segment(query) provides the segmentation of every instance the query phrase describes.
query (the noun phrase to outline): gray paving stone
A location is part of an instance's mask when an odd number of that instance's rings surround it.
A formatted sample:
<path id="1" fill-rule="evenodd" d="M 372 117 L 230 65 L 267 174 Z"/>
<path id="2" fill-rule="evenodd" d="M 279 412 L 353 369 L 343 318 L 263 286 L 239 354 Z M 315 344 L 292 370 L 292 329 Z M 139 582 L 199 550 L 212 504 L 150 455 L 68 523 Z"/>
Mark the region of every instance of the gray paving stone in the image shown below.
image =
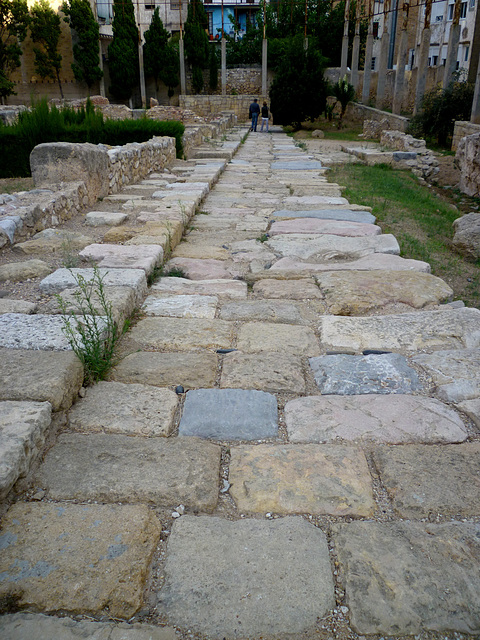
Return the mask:
<path id="1" fill-rule="evenodd" d="M 278 352 L 273 353 L 263 352 L 256 354 L 246 354 L 238 352 L 234 352 L 224 355 L 220 386 L 224 388 L 259 389 L 271 392 L 304 393 L 305 389 L 305 382 L 301 358 L 297 356 Z"/>
<path id="2" fill-rule="evenodd" d="M 301 518 L 289 517 L 271 521 L 243 520 L 232 522 L 224 519 L 186 516 L 175 521 L 169 541 L 165 571 L 166 579 L 165 585 L 159 593 L 159 608 L 171 623 L 185 626 L 214 640 L 261 637 L 279 637 L 278 634 L 289 633 L 296 637 L 315 628 L 317 620 L 323 618 L 334 605 L 333 584 L 326 538 L 324 533 Z"/>
<path id="3" fill-rule="evenodd" d="M 35 478 L 36 485 L 46 488 L 48 496 L 57 500 L 67 499 L 96 500 L 107 502 L 146 502 L 167 507 L 181 503 L 194 510 L 213 510 L 217 504 L 220 448 L 213 444 L 196 439 L 135 438 L 113 434 L 66 434 L 59 435 L 56 445 L 49 451 Z"/>
<path id="4" fill-rule="evenodd" d="M 33 402 L 5 401 L 0 403 L 0 499 L 4 499 L 19 478 L 27 474 L 31 464 L 38 454 L 44 443 L 46 434 L 51 422 L 51 405 L 47 402 Z"/>
<path id="5" fill-rule="evenodd" d="M 150 293 L 171 294 L 179 295 L 183 294 L 187 295 L 196 294 L 223 297 L 233 299 L 245 299 L 247 296 L 247 283 L 236 280 L 226 280 L 222 279 L 218 280 L 194 281 L 183 278 L 165 277 L 158 280 L 150 289 Z"/>
<path id="6" fill-rule="evenodd" d="M 201 281 L 219 279 L 231 280 L 232 274 L 228 269 L 224 260 L 206 259 L 178 258 L 172 258 L 166 265 L 166 270 L 174 269 L 178 269 L 182 271 L 188 279 L 193 280 Z"/>
<path id="7" fill-rule="evenodd" d="M 313 396 L 292 400 L 285 405 L 285 417 L 289 442 L 310 442 L 315 443 L 365 440 L 395 444 L 419 442 L 432 443 L 439 442 L 448 443 L 464 441 L 468 436 L 466 428 L 458 414 L 452 409 L 435 399 L 418 396 L 398 395 L 380 395 L 371 394 L 354 396 Z"/>
<path id="8" fill-rule="evenodd" d="M 279 300 L 270 300 L 256 300 L 240 302 L 229 302 L 222 305 L 220 310 L 219 317 L 225 320 L 251 320 L 275 322 L 295 324 L 306 324 L 306 319 L 312 316 L 303 305 Z"/>
<path id="9" fill-rule="evenodd" d="M 254 440 L 277 437 L 278 433 L 278 415 L 276 398 L 271 394 L 256 390 L 230 389 L 199 389 L 187 392 L 179 429 L 179 436 L 194 436 L 222 440 Z"/>
<path id="10" fill-rule="evenodd" d="M 472 308 L 450 309 L 423 311 L 394 315 L 353 318 L 326 316 L 320 319 L 321 344 L 328 350 L 340 350 L 358 352 L 369 349 L 402 351 L 407 353 L 427 349 L 449 349 L 476 348 L 480 346 L 480 310 Z"/>
<path id="11" fill-rule="evenodd" d="M 213 353 L 192 353 L 172 352 L 168 353 L 148 352 L 138 352 L 127 355 L 112 371 L 111 377 L 119 382 L 130 383 L 138 383 L 156 386 L 175 386 L 180 385 L 187 389 L 194 387 L 212 387 L 215 381 L 217 366 L 217 356 Z"/>
<path id="12" fill-rule="evenodd" d="M 91 211 L 86 214 L 85 221 L 86 226 L 100 226 L 104 225 L 111 226 L 117 226 L 123 224 L 128 218 L 128 214 L 120 212 L 111 212 L 95 211 Z"/>
<path id="13" fill-rule="evenodd" d="M 336 197 L 319 195 L 313 196 L 292 196 L 284 199 L 283 204 L 286 209 L 293 210 L 305 210 L 310 208 L 315 210 L 323 208 L 331 209 L 333 205 L 343 209 L 362 210 L 366 210 L 371 211 L 371 208 L 358 205 L 350 204 L 346 198 L 342 197 Z"/>
<path id="14" fill-rule="evenodd" d="M 337 220 L 341 220 L 368 223 L 375 223 L 376 218 L 371 213 L 367 212 L 354 211 L 347 209 L 342 209 L 326 209 L 297 211 L 285 209 L 274 211 L 273 217 L 278 218 L 305 218 L 303 217 Z"/>
<path id="15" fill-rule="evenodd" d="M 35 351 L 0 348 L 0 361 L 2 365 L 0 369 L 0 400 L 18 400 L 25 401 L 50 402 L 54 411 L 68 409 L 81 388 L 83 380 L 83 367 L 76 355 L 72 352 Z"/>
<path id="16" fill-rule="evenodd" d="M 312 263 L 333 262 L 337 260 L 357 260 L 371 253 L 400 254 L 399 244 L 393 235 L 385 234 L 374 236 L 365 236 L 356 238 L 325 234 L 321 235 L 315 234 L 283 234 L 269 239 L 265 244 L 274 250 L 277 254 L 285 257 L 296 258 Z"/>
<path id="17" fill-rule="evenodd" d="M 230 493 L 241 512 L 294 514 L 305 513 L 338 516 L 354 515 L 367 517 L 372 516 L 375 508 L 370 474 L 364 453 L 358 447 L 348 445 L 285 444 L 281 445 L 259 444 L 232 447 L 229 473 Z"/>
<path id="18" fill-rule="evenodd" d="M 312 171 L 322 169 L 322 163 L 318 161 L 314 160 L 310 160 L 286 161 L 279 160 L 271 163 L 272 171 L 282 170 L 295 171 Z"/>
<path id="19" fill-rule="evenodd" d="M 422 385 L 418 376 L 414 369 L 410 367 L 405 357 L 395 353 L 374 355 L 358 356 L 343 354 L 322 356 L 309 359 L 310 365 L 313 371 L 316 383 L 322 394 L 345 395 L 372 394 L 406 394 L 421 390 Z"/>
<path id="20" fill-rule="evenodd" d="M 325 220 L 310 218 L 301 218 L 288 220 L 277 221 L 272 224 L 269 231 L 270 237 L 287 234 L 326 234 L 350 237 L 375 236 L 381 234 L 381 229 L 376 225 L 346 221 L 330 220 Z"/>
<path id="21" fill-rule="evenodd" d="M 296 300 L 322 299 L 323 295 L 313 279 L 309 278 L 304 278 L 292 281 L 279 280 L 266 278 L 259 281 L 254 284 L 253 289 L 254 294 L 267 298 L 287 299 Z"/>
<path id="22" fill-rule="evenodd" d="M 112 269 L 141 269 L 145 272 L 147 276 L 151 274 L 156 266 L 160 265 L 163 259 L 164 254 L 162 246 L 154 244 L 126 245 L 104 244 L 93 244 L 84 248 L 78 255 L 84 260 L 97 262 L 99 268 Z"/>
<path id="23" fill-rule="evenodd" d="M 25 314 L 31 314 L 35 313 L 38 304 L 30 302 L 21 300 L 17 300 L 4 298 L 0 298 L 0 314 L 18 314 L 22 313 Z"/>
<path id="24" fill-rule="evenodd" d="M 134 289 L 136 295 L 137 305 L 141 304 L 147 292 L 147 282 L 145 272 L 139 269 L 107 269 L 99 268 L 98 272 L 103 281 L 104 286 L 125 286 Z M 86 282 L 91 282 L 94 278 L 94 272 L 93 268 L 77 269 L 78 268 L 68 269 L 62 268 L 57 270 L 42 280 L 39 285 L 41 290 L 45 293 L 50 295 L 60 293 L 66 289 L 76 288 L 78 285 L 78 275 L 82 276 Z"/>
<path id="25" fill-rule="evenodd" d="M 304 326 L 275 323 L 249 322 L 242 325 L 238 332 L 237 345 L 240 350 L 249 353 L 253 352 L 272 351 L 278 351 L 298 355 L 315 356 L 320 353 L 317 339 L 312 329 Z"/>
<path id="26" fill-rule="evenodd" d="M 234 323 L 216 319 L 178 318 L 156 317 L 142 320 L 136 324 L 125 338 L 125 343 L 146 348 L 163 349 L 182 351 L 205 349 L 229 348 L 232 346 L 234 331 Z"/>
<path id="27" fill-rule="evenodd" d="M 436 392 L 441 399 L 450 402 L 459 402 L 480 397 L 480 349 L 468 349 L 442 350 L 429 354 L 420 354 L 413 357 L 413 362 L 421 366 L 432 378 L 436 386 Z"/>
<path id="28" fill-rule="evenodd" d="M 0 282 L 10 281 L 15 282 L 21 281 L 33 278 L 44 277 L 52 271 L 52 268 L 44 261 L 37 259 L 34 259 L 23 262 L 14 262 L 5 264 L 0 266 Z"/>
<path id="29" fill-rule="evenodd" d="M 429 264 L 425 262 L 416 260 L 401 258 L 400 256 L 388 253 L 376 253 L 369 253 L 360 258 L 351 261 L 333 260 L 322 263 L 302 262 L 300 258 L 298 259 L 287 257 L 282 258 L 272 265 L 271 269 L 271 273 L 285 277 L 313 276 L 326 271 L 373 271 L 378 270 L 401 271 L 416 271 L 426 273 L 430 273 L 431 269 Z M 375 236 L 379 240 L 383 236 Z"/>
<path id="30" fill-rule="evenodd" d="M 448 634 L 454 632 L 476 635 L 480 634 L 480 581 L 478 568 L 480 561 L 480 525 L 472 523 L 452 523 L 438 524 L 407 522 L 383 523 L 358 521 L 347 524 L 334 525 L 334 541 L 340 564 L 340 572 L 345 583 L 346 603 L 350 609 L 352 627 L 358 634 L 377 634 L 399 636 L 411 636 L 431 631 Z"/>
<path id="31" fill-rule="evenodd" d="M 2 553 L 0 559 L 0 597 L 14 597 L 19 607 L 48 611 L 63 611 L 77 614 L 104 615 L 127 619 L 137 612 L 143 604 L 143 594 L 151 560 L 160 536 L 161 526 L 154 513 L 144 505 L 133 506 L 35 503 L 15 503 L 2 520 Z"/>
<path id="32" fill-rule="evenodd" d="M 102 623 L 83 620 L 78 621 L 71 618 L 64 617 L 60 618 L 40 614 L 24 613 L 2 615 L 0 619 L 0 634 L 4 640 L 55 640 L 77 640 L 82 637 L 91 640 L 176 640 L 175 629 L 144 624 L 110 623 Z"/>
<path id="33" fill-rule="evenodd" d="M 69 412 L 69 426 L 77 431 L 90 432 L 117 433 L 127 435 L 150 436 L 169 436 L 173 427 L 173 419 L 178 403 L 178 396 L 172 391 L 142 384 L 128 384 L 101 381 L 87 389 L 85 397 L 77 402 Z"/>
<path id="34" fill-rule="evenodd" d="M 456 445 L 404 445 L 396 447 L 379 447 L 374 451 L 375 462 L 381 478 L 393 502 L 395 511 L 402 517 L 411 518 L 427 517 L 430 513 L 463 517 L 477 515 L 480 508 L 480 442 L 470 442 Z"/>
<path id="35" fill-rule="evenodd" d="M 477 399 L 468 400 L 458 403 L 458 408 L 466 414 L 475 424 L 480 429 L 480 398 L 475 398 Z"/>
<path id="36" fill-rule="evenodd" d="M 162 316 L 184 318 L 214 318 L 218 302 L 218 297 L 214 296 L 198 295 L 176 295 L 163 297 L 153 296 L 148 296 L 145 301 L 142 308 L 146 315 L 153 316 Z"/>

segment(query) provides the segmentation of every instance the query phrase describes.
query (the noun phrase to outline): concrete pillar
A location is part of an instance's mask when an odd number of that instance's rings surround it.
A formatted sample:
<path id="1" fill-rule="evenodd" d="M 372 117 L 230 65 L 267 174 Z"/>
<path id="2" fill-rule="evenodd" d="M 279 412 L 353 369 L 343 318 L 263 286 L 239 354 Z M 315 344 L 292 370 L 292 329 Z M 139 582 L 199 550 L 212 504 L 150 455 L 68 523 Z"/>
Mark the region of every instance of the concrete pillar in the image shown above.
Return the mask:
<path id="1" fill-rule="evenodd" d="M 348 50 L 349 38 L 348 34 L 349 26 L 350 0 L 346 0 L 345 6 L 344 23 L 344 29 L 342 42 L 341 59 L 341 64 L 340 77 L 342 78 L 346 75 L 347 71 Z"/>
<path id="2" fill-rule="evenodd" d="M 143 54 L 143 48 L 141 40 L 141 36 L 139 35 L 140 38 L 138 47 L 139 55 L 140 84 L 141 100 L 143 110 L 146 108 L 146 89 L 144 69 Z"/>
<path id="3" fill-rule="evenodd" d="M 390 35 L 388 22 L 390 17 L 389 8 L 390 10 L 390 2 L 385 0 L 384 5 L 383 26 L 380 51 L 379 64 L 377 71 L 376 109 L 382 109 L 384 105 L 383 106 L 385 92 L 386 74 L 388 66 L 388 55 L 390 39 Z"/>
<path id="4" fill-rule="evenodd" d="M 102 97 L 106 97 L 105 88 L 105 78 L 103 74 L 99 81 L 99 88 L 100 94 Z M 104 72 L 103 58 L 102 47 L 102 43 L 103 42 L 99 41 L 99 68 Z"/>
<path id="5" fill-rule="evenodd" d="M 261 92 L 263 97 L 266 99 L 267 93 L 267 55 L 268 47 L 266 37 L 262 41 L 262 88 Z"/>
<path id="6" fill-rule="evenodd" d="M 477 66 L 477 74 L 473 101 L 470 122 L 476 124 L 480 124 L 480 59 Z"/>
<path id="7" fill-rule="evenodd" d="M 368 104 L 370 95 L 371 70 L 373 47 L 373 9 L 374 5 L 373 0 L 370 0 L 369 5 L 369 12 L 368 16 L 369 20 L 368 33 L 366 43 L 364 70 L 363 80 L 362 101 L 363 104 Z"/>
<path id="8" fill-rule="evenodd" d="M 180 93 L 186 96 L 186 83 L 185 64 L 184 45 L 184 41 L 182 36 L 179 41 L 179 49 L 180 71 Z"/>
<path id="9" fill-rule="evenodd" d="M 400 114 L 405 92 L 405 69 L 408 50 L 408 32 L 406 27 L 401 30 L 397 59 L 394 92 L 392 111 L 395 114 Z"/>
<path id="10" fill-rule="evenodd" d="M 226 40 L 224 35 L 221 40 L 221 87 L 222 95 L 226 95 L 226 81 L 227 83 L 226 74 Z"/>
<path id="11" fill-rule="evenodd" d="M 428 56 L 430 44 L 430 28 L 426 29 L 423 29 L 417 68 L 417 77 L 415 94 L 414 115 L 416 115 L 420 109 L 421 102 L 426 89 L 426 80 L 428 65 Z"/>
<path id="12" fill-rule="evenodd" d="M 444 68 L 443 88 L 446 89 L 452 80 L 453 73 L 456 71 L 456 67 L 458 52 L 458 48 L 460 36 L 460 26 L 459 22 L 460 18 L 461 0 L 455 0 L 453 20 L 450 30 L 445 69 Z"/>
<path id="13" fill-rule="evenodd" d="M 353 43 L 352 55 L 351 72 L 351 78 L 350 82 L 356 89 L 358 88 L 359 78 L 358 70 L 359 66 L 360 37 L 361 8 L 361 4 L 360 0 L 357 0 L 356 12 L 355 33 Z"/>

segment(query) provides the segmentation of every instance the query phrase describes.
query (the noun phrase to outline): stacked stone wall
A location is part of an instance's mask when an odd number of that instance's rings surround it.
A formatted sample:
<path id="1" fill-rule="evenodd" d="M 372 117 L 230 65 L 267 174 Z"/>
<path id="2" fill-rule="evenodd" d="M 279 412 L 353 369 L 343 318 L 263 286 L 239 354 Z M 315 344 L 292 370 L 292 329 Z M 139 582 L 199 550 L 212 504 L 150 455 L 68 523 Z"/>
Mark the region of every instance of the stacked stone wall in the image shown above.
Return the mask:
<path id="1" fill-rule="evenodd" d="M 379 121 L 383 120 L 387 122 L 390 129 L 405 132 L 407 129 L 409 122 L 409 118 L 383 111 L 357 103 L 350 103 L 347 108 L 347 116 L 350 118 L 359 122 L 363 122 L 365 119 Z"/>
<path id="2" fill-rule="evenodd" d="M 475 134 L 480 133 L 480 124 L 476 124 L 466 121 L 456 121 L 455 123 L 452 144 L 452 150 L 456 151 L 459 147 L 460 142 L 462 138 Z"/>
<path id="3" fill-rule="evenodd" d="M 480 133 L 476 133 L 461 138 L 456 153 L 456 163 L 460 170 L 460 190 L 470 196 L 480 196 Z"/>

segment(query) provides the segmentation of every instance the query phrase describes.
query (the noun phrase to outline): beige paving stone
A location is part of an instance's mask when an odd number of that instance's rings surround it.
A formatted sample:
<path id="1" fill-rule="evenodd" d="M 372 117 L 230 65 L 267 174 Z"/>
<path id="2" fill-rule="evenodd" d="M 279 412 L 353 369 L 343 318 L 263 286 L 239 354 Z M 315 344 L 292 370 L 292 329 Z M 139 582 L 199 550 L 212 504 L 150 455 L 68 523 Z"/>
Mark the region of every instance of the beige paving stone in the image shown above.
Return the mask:
<path id="1" fill-rule="evenodd" d="M 354 446 L 334 445 L 308 445 L 245 445 L 231 448 L 231 459 L 229 475 L 230 492 L 241 512 L 258 513 L 272 512 L 286 514 L 302 513 L 323 514 L 338 516 L 352 515 L 368 517 L 374 514 L 374 504 L 371 479 L 366 459 L 362 451 Z"/>
<path id="2" fill-rule="evenodd" d="M 351 237 L 373 236 L 381 234 L 381 228 L 377 225 L 347 221 L 331 220 L 326 220 L 311 218 L 306 218 L 300 219 L 294 219 L 275 222 L 270 226 L 269 235 L 273 237 L 284 234 L 298 234 L 302 233 L 309 234 L 328 234 Z"/>
<path id="3" fill-rule="evenodd" d="M 37 351 L 33 350 L 9 349 L 0 348 L 0 400 L 29 400 L 41 402 L 49 401 L 54 411 L 68 409 L 81 388 L 83 380 L 83 367 L 76 355 L 72 352 Z"/>
<path id="4" fill-rule="evenodd" d="M 296 300 L 315 299 L 322 299 L 323 295 L 313 279 L 310 278 L 300 279 L 293 281 L 281 281 L 267 278 L 259 281 L 254 284 L 253 289 L 254 294 L 266 298 L 276 298 Z"/>
<path id="5" fill-rule="evenodd" d="M 216 319 L 178 318 L 146 318 L 133 327 L 124 341 L 127 345 L 138 345 L 144 348 L 183 351 L 199 349 L 209 349 L 228 348 L 232 346 L 234 331 L 234 323 Z"/>
<path id="6" fill-rule="evenodd" d="M 156 386 L 174 386 L 181 385 L 186 388 L 204 388 L 213 386 L 216 378 L 217 356 L 213 353 L 193 353 L 171 352 L 167 353 L 149 352 L 136 352 L 128 355 L 112 370 L 111 377 L 117 381 L 127 383 L 138 383 Z"/>
<path id="7" fill-rule="evenodd" d="M 128 219 L 128 214 L 124 213 L 116 212 L 93 211 L 86 213 L 85 222 L 86 226 L 100 226 L 104 225 L 111 226 L 117 226 L 122 224 Z M 104 199 L 109 202 L 127 199 L 129 197 L 136 197 L 134 196 L 125 196 L 122 194 L 116 194 Z"/>
<path id="8" fill-rule="evenodd" d="M 462 420 L 454 410 L 435 399 L 417 396 L 389 394 L 383 395 L 370 394 L 353 396 L 313 396 L 294 399 L 285 405 L 285 416 L 289 442 L 310 442 L 315 443 L 365 440 L 388 443 L 437 442 L 460 442 L 465 440 L 468 434 Z"/>
<path id="9" fill-rule="evenodd" d="M 265 244 L 283 257 L 296 258 L 305 262 L 314 263 L 332 262 L 336 260 L 353 260 L 361 258 L 372 253 L 381 253 L 397 255 L 401 252 L 397 241 L 393 235 L 387 234 L 359 237 L 355 238 L 324 234 L 320 235 L 316 234 L 283 234 L 269 239 Z"/>
<path id="10" fill-rule="evenodd" d="M 307 324 L 308 320 L 314 320 L 314 313 L 303 304 L 279 300 L 265 299 L 267 300 L 256 300 L 236 302 L 226 302 L 222 304 L 219 315 L 220 319 L 231 320 L 250 320 L 265 321 L 296 324 Z"/>
<path id="11" fill-rule="evenodd" d="M 163 250 L 161 246 L 157 245 L 142 245 L 132 246 L 108 244 L 94 244 L 88 246 L 79 253 L 80 257 L 84 260 L 93 261 L 97 262 L 99 268 L 143 269 L 148 276 L 156 266 L 163 260 Z"/>
<path id="12" fill-rule="evenodd" d="M 376 465 L 385 486 L 393 501 L 395 511 L 402 517 L 409 518 L 425 517 L 431 514 L 438 514 L 465 517 L 478 514 L 480 507 L 480 442 L 470 442 L 456 445 L 406 445 L 395 447 L 378 447 L 374 453 Z"/>
<path id="13" fill-rule="evenodd" d="M 82 637 L 91 640 L 175 640 L 177 637 L 174 629 L 144 624 L 131 624 L 114 622 L 108 623 L 93 622 L 86 620 L 76 620 L 66 617 L 59 618 L 40 614 L 24 613 L 2 615 L 0 619 L 0 635 L 6 640 L 67 640 L 77 640 Z"/>
<path id="14" fill-rule="evenodd" d="M 404 271 L 350 271 L 348 272 L 329 272 L 316 277 L 317 282 L 325 298 L 328 310 L 331 314 L 340 315 L 356 316 L 374 312 L 384 313 L 384 309 L 389 305 L 404 305 L 406 309 L 411 308 L 419 309 L 429 305 L 433 305 L 452 300 L 453 290 L 441 279 L 425 273 Z"/>
<path id="15" fill-rule="evenodd" d="M 142 308 L 145 313 L 150 316 L 162 316 L 184 318 L 214 318 L 218 302 L 217 296 L 191 295 L 179 295 L 162 297 L 152 296 L 147 297 Z"/>
<path id="16" fill-rule="evenodd" d="M 247 283 L 236 280 L 216 280 L 194 281 L 183 278 L 167 277 L 163 277 L 153 284 L 150 290 L 151 295 L 160 294 L 171 294 L 179 295 L 181 294 L 192 295 L 196 294 L 222 297 L 232 299 L 246 299 L 247 295 Z"/>
<path id="17" fill-rule="evenodd" d="M 143 436 L 169 436 L 173 427 L 173 419 L 178 403 L 178 396 L 172 391 L 142 384 L 129 384 L 100 381 L 95 385 L 88 388 L 85 397 L 77 402 L 69 412 L 69 425 L 72 429 L 88 433 L 93 432 L 114 433 Z"/>
<path id="18" fill-rule="evenodd" d="M 220 384 L 221 388 L 257 389 L 270 392 L 305 393 L 305 382 L 302 365 L 302 361 L 300 357 L 283 353 L 272 353 L 264 352 L 256 354 L 246 354 L 238 352 L 232 352 L 224 356 Z"/>
<path id="19" fill-rule="evenodd" d="M 142 227 L 131 227 L 123 225 L 119 225 L 121 226 L 111 228 L 104 234 L 103 239 L 104 242 L 113 244 L 118 243 L 123 243 L 129 240 L 134 237 L 141 232 Z"/>
<path id="20" fill-rule="evenodd" d="M 92 238 L 77 232 L 71 232 L 59 229 L 47 229 L 35 235 L 33 238 L 22 243 L 18 243 L 14 245 L 14 250 L 27 254 L 58 253 L 66 255 L 80 250 L 93 242 Z"/>
<path id="21" fill-rule="evenodd" d="M 303 326 L 275 323 L 248 322 L 242 325 L 239 330 L 237 344 L 239 350 L 249 353 L 264 351 L 276 351 L 298 355 L 315 356 L 320 355 L 320 351 L 317 339 L 312 329 Z"/>
<path id="22" fill-rule="evenodd" d="M 401 271 L 417 271 L 425 273 L 430 273 L 431 269 L 429 264 L 425 262 L 411 259 L 406 259 L 396 255 L 383 253 L 371 253 L 363 257 L 352 261 L 330 261 L 323 263 L 318 263 L 304 262 L 288 257 L 282 258 L 273 264 L 270 271 L 277 276 L 282 273 L 284 277 L 312 276 L 327 271 L 374 271 L 378 270 Z"/>
<path id="23" fill-rule="evenodd" d="M 54 270 L 45 262 L 38 259 L 32 259 L 24 262 L 12 262 L 0 266 L 0 282 L 10 281 L 12 282 L 16 282 L 39 277 L 44 277 L 51 273 Z"/>
<path id="24" fill-rule="evenodd" d="M 30 302 L 21 300 L 17 300 L 4 298 L 0 298 L 0 314 L 9 314 L 11 313 L 16 314 L 20 313 L 31 314 L 35 313 L 38 304 Z"/>
<path id="25" fill-rule="evenodd" d="M 177 269 L 183 272 L 188 279 L 195 280 L 232 279 L 232 274 L 228 269 L 225 261 L 221 260 L 205 259 L 179 258 L 174 258 L 166 263 L 165 268 L 167 272 L 173 269 Z"/>
<path id="26" fill-rule="evenodd" d="M 475 636 L 480 633 L 480 585 L 478 568 L 480 560 L 478 539 L 480 532 L 479 524 L 457 522 L 437 524 L 412 522 L 357 522 L 334 525 L 333 539 L 338 557 L 353 629 L 359 634 L 375 634 L 399 637 L 412 637 L 416 634 L 428 635 L 428 631 L 438 632 L 433 637 L 448 637 L 454 632 Z"/>
<path id="27" fill-rule="evenodd" d="M 480 346 L 480 310 L 472 308 L 463 308 L 457 309 L 447 308 L 443 310 L 418 311 L 410 313 L 356 318 L 350 318 L 327 316 L 321 318 L 319 327 L 322 345 L 328 350 L 339 350 L 347 352 L 360 352 L 367 349 L 392 350 L 406 353 L 426 349 L 450 349 L 475 348 Z"/>
<path id="28" fill-rule="evenodd" d="M 451 350 L 440 350 L 430 354 L 421 354 L 414 356 L 413 361 L 424 369 L 433 380 L 436 386 L 436 394 L 443 400 L 449 402 L 459 402 L 480 397 L 480 348 L 457 349 Z M 473 336 L 476 336 L 473 329 Z"/>
<path id="29" fill-rule="evenodd" d="M 161 438 L 143 438 L 112 434 L 94 434 L 64 433 L 59 436 L 56 443 L 48 452 L 34 479 L 35 486 L 45 488 L 49 497 L 55 500 L 94 500 L 102 502 L 150 503 L 159 506 L 171 507 L 182 503 L 191 510 L 210 511 L 214 509 L 217 503 L 220 450 L 216 445 L 194 438 L 169 439 Z"/>
<path id="30" fill-rule="evenodd" d="M 203 246 L 191 245 L 188 243 L 180 243 L 174 250 L 172 253 L 172 258 L 180 258 L 203 259 L 225 260 L 230 257 L 228 251 L 220 247 L 212 246 Z"/>
<path id="31" fill-rule="evenodd" d="M 466 414 L 475 424 L 480 429 L 480 398 L 475 398 L 477 399 L 466 400 L 457 404 L 458 408 Z"/>
<path id="32" fill-rule="evenodd" d="M 20 607 L 28 607 L 49 612 L 58 611 L 96 615 L 104 614 L 128 620 L 142 606 L 144 588 L 151 560 L 161 533 L 161 527 L 154 513 L 145 506 L 91 505 L 36 503 L 17 503 L 11 507 L 2 522 L 2 537 L 4 544 L 0 558 L 0 594 L 3 598 L 14 597 Z"/>

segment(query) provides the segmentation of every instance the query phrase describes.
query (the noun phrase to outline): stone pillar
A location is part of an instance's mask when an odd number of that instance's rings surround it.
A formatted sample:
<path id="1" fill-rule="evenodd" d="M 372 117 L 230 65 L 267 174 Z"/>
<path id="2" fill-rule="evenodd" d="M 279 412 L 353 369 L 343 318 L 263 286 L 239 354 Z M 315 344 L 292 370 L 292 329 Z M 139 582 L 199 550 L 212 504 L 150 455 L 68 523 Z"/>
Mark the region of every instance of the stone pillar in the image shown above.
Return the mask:
<path id="1" fill-rule="evenodd" d="M 103 74 L 99 81 L 99 88 L 100 94 L 102 97 L 106 97 L 105 88 L 105 79 L 104 74 Z M 99 68 L 100 68 L 103 73 L 104 71 L 103 58 L 102 47 L 102 43 L 103 42 L 99 41 Z"/>
<path id="2" fill-rule="evenodd" d="M 423 28 L 419 54 L 419 58 L 417 64 L 417 77 L 415 94 L 414 115 L 419 111 L 422 99 L 425 92 L 428 63 L 428 56 L 430 44 L 430 39 L 431 33 L 430 26 L 431 10 L 432 0 L 426 0 L 425 11 L 424 28 Z"/>
<path id="3" fill-rule="evenodd" d="M 140 82 L 140 87 L 142 107 L 144 110 L 146 107 L 146 89 L 144 69 L 143 53 L 143 49 L 140 32 L 139 34 L 139 43 L 138 47 L 139 57 Z"/>
<path id="4" fill-rule="evenodd" d="M 346 75 L 347 71 L 348 50 L 349 36 L 348 37 L 349 24 L 350 0 L 346 0 L 345 4 L 344 25 L 344 29 L 342 42 L 341 59 L 341 64 L 340 77 L 342 78 Z"/>
<path id="5" fill-rule="evenodd" d="M 450 30 L 446 62 L 444 71 L 443 88 L 446 89 L 449 85 L 452 79 L 453 74 L 456 70 L 457 57 L 458 53 L 458 48 L 460 36 L 460 26 L 459 22 L 460 18 L 461 0 L 455 0 L 453 20 Z"/>
<path id="6" fill-rule="evenodd" d="M 394 93 L 392 111 L 395 114 L 400 114 L 405 92 L 405 69 L 408 50 L 408 22 L 409 4 L 405 3 L 403 7 L 403 20 L 397 57 L 397 58 Z"/>
<path id="7" fill-rule="evenodd" d="M 264 38 L 262 42 L 262 95 L 265 100 L 267 96 L 267 53 L 268 47 L 266 38 Z"/>
<path id="8" fill-rule="evenodd" d="M 373 0 L 370 0 L 369 5 L 369 23 L 365 54 L 364 71 L 363 79 L 362 100 L 362 104 L 368 104 L 370 96 L 371 68 L 373 48 Z"/>
<path id="9" fill-rule="evenodd" d="M 226 85 L 227 81 L 226 76 L 226 40 L 223 35 L 221 42 L 221 87 L 222 95 L 226 95 Z"/>
<path id="10" fill-rule="evenodd" d="M 353 43 L 352 55 L 351 74 L 351 83 L 356 89 L 358 88 L 359 78 L 358 70 L 359 64 L 360 38 L 361 7 L 361 3 L 360 0 L 357 0 L 356 12 L 355 33 Z"/>
<path id="11" fill-rule="evenodd" d="M 185 66 L 184 45 L 184 41 L 182 37 L 180 37 L 179 44 L 179 49 L 180 71 L 180 93 L 186 96 L 186 83 Z"/>
<path id="12" fill-rule="evenodd" d="M 473 100 L 472 107 L 470 122 L 476 124 L 480 124 L 480 59 L 477 68 L 477 75 L 476 79 L 474 96 Z"/>
<path id="13" fill-rule="evenodd" d="M 384 4 L 383 27 L 381 43 L 379 64 L 377 74 L 376 109 L 382 109 L 384 105 L 383 106 L 385 91 L 386 75 L 388 64 L 388 55 L 390 36 L 388 21 L 390 17 L 389 8 L 390 10 L 390 4 L 389 0 L 385 0 Z"/>

